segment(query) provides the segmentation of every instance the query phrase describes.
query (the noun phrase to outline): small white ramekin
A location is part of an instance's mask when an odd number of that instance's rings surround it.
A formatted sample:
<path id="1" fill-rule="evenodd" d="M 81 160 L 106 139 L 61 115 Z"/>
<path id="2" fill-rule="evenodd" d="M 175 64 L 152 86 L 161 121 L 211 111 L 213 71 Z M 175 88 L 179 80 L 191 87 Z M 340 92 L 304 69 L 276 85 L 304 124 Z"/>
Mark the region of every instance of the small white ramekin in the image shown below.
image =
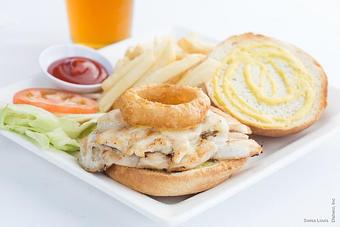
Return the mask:
<path id="1" fill-rule="evenodd" d="M 72 44 L 62 44 L 58 45 L 54 45 L 49 47 L 42 52 L 39 57 L 39 62 L 42 72 L 58 87 L 62 89 L 78 93 L 87 93 L 99 91 L 101 87 L 101 84 L 85 85 L 76 84 L 64 81 L 59 79 L 48 73 L 48 67 L 54 62 L 60 59 L 71 57 L 85 57 L 93 60 L 98 62 L 105 68 L 108 73 L 108 76 L 112 74 L 113 68 L 111 64 L 105 57 L 100 54 L 95 50 L 91 48 L 80 45 Z"/>

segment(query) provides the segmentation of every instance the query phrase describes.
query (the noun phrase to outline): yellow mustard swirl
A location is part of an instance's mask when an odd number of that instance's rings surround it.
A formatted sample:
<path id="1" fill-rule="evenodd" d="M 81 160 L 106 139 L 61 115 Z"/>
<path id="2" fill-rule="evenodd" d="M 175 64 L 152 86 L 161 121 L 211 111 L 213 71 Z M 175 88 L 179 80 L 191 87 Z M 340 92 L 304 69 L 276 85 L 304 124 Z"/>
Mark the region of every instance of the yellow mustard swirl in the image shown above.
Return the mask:
<path id="1" fill-rule="evenodd" d="M 236 47 L 228 54 L 223 63 L 224 67 L 219 68 L 216 72 L 213 77 L 214 95 L 219 105 L 223 106 L 226 110 L 237 118 L 252 126 L 271 128 L 283 127 L 306 116 L 312 108 L 315 95 L 313 91 L 313 78 L 301 61 L 287 50 L 272 43 L 256 43 L 254 44 L 246 44 Z M 270 113 L 266 113 L 250 103 L 239 93 L 240 91 L 234 87 L 232 81 L 234 77 L 239 75 L 243 76 L 244 84 L 251 93 L 259 105 L 276 106 L 288 104 L 297 100 L 303 98 L 303 103 L 289 116 L 281 116 Z M 284 86 L 285 91 L 283 95 L 278 95 L 278 78 Z M 251 68 L 258 68 L 257 78 L 259 78 L 257 83 L 254 82 L 254 73 Z M 265 83 L 269 84 L 270 92 L 265 92 L 264 85 Z M 229 105 L 225 103 L 224 98 L 228 99 Z M 284 70 L 282 64 L 286 65 Z M 290 78 L 288 75 L 288 70 L 290 73 Z M 275 81 L 274 77 L 278 77 Z M 249 117 L 241 116 L 245 115 Z"/>

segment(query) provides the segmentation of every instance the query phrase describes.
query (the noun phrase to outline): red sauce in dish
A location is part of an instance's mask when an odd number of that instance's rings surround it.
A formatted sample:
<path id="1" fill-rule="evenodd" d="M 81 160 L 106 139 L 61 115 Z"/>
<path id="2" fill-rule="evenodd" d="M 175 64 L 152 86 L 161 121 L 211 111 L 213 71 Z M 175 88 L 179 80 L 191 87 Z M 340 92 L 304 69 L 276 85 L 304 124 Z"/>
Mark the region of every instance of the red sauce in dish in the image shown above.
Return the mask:
<path id="1" fill-rule="evenodd" d="M 88 85 L 101 83 L 108 75 L 108 74 L 104 67 L 99 63 L 91 59 L 83 57 L 66 57 L 68 58 L 61 59 L 54 62 L 48 67 L 48 72 L 55 77 L 64 81 L 76 84 Z"/>

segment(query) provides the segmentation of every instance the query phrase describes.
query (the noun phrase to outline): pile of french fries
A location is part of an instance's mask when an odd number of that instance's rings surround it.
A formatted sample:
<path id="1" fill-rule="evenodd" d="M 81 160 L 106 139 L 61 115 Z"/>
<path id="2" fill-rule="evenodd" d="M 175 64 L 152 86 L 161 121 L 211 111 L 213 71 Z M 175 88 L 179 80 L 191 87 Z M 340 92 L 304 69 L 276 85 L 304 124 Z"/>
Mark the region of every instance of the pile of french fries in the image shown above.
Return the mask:
<path id="1" fill-rule="evenodd" d="M 111 109 L 115 101 L 130 87 L 166 83 L 187 85 L 196 86 L 209 72 L 204 62 L 202 68 L 199 64 L 205 59 L 207 54 L 214 48 L 214 44 L 203 41 L 195 35 L 190 35 L 177 40 L 172 37 L 155 38 L 152 43 L 141 45 L 141 44 L 128 48 L 125 53 L 124 57 L 117 62 L 115 68 L 114 73 L 105 80 L 102 84 L 103 94 L 99 101 L 100 111 L 105 112 Z"/>

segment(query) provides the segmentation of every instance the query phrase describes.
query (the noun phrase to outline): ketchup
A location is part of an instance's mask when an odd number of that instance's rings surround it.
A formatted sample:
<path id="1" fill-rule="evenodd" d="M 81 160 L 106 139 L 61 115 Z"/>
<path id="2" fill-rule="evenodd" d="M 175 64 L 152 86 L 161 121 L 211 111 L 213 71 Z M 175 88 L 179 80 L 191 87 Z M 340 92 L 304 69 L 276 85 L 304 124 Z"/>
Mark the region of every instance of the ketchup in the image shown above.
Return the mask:
<path id="1" fill-rule="evenodd" d="M 56 61 L 51 64 L 48 68 L 48 72 L 55 77 L 64 81 L 76 84 L 88 85 L 101 83 L 108 75 L 108 74 L 104 67 L 99 63 L 95 61 L 88 58 L 82 57 L 68 57 Z"/>

